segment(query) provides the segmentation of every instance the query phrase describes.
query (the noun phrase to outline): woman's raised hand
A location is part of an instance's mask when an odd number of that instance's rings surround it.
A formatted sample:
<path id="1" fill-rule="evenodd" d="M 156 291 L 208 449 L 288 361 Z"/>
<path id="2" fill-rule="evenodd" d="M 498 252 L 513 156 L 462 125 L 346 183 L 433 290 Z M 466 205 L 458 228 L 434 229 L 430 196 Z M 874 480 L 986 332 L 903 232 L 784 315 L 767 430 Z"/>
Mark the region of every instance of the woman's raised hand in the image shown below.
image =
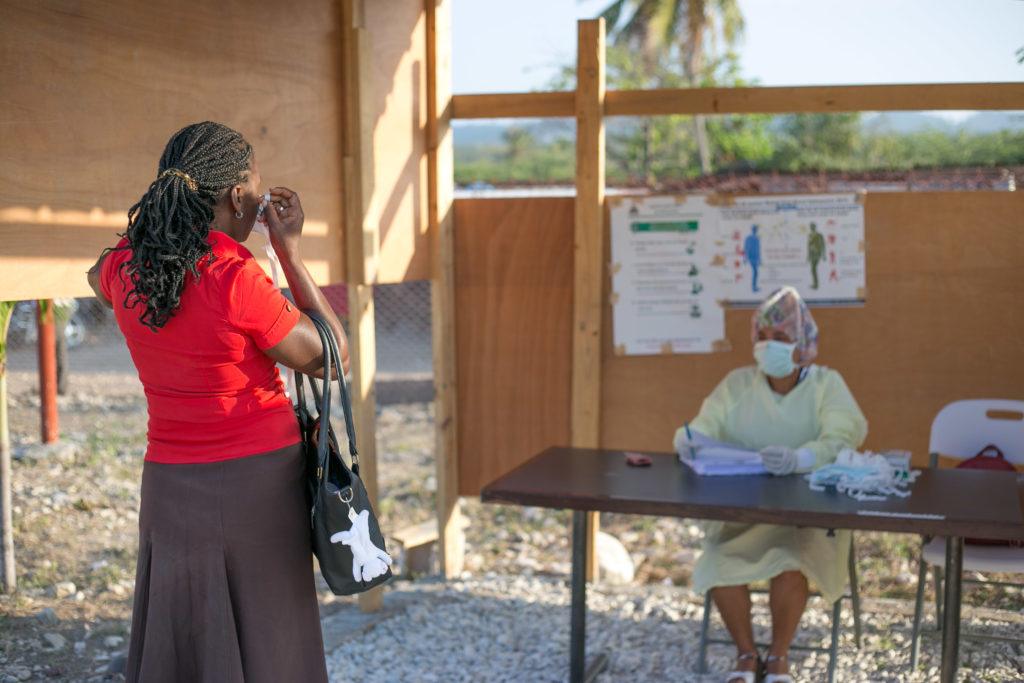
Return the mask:
<path id="1" fill-rule="evenodd" d="M 304 220 L 304 215 L 298 194 L 284 187 L 274 187 L 269 190 L 270 202 L 264 214 L 268 226 L 271 244 L 279 255 L 298 255 L 298 247 Z"/>

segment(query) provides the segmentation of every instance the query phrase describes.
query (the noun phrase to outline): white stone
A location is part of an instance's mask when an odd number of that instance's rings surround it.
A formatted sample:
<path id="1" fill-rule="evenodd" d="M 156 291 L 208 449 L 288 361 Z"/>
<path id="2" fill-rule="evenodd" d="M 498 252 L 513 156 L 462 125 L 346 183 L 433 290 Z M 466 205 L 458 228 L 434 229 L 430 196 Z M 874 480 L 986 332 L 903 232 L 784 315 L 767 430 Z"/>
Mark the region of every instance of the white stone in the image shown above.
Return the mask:
<path id="1" fill-rule="evenodd" d="M 106 648 L 113 649 L 120 647 L 124 642 L 124 638 L 120 636 L 114 635 L 105 637 L 103 643 Z"/>
<path id="2" fill-rule="evenodd" d="M 14 458 L 18 460 L 26 459 L 28 460 L 55 461 L 69 464 L 74 462 L 80 451 L 79 445 L 69 441 L 58 441 L 50 444 L 36 443 L 14 451 Z"/>
<path id="3" fill-rule="evenodd" d="M 61 650 L 68 644 L 65 638 L 59 634 L 55 633 L 46 633 L 42 636 L 44 640 L 49 647 L 54 650 Z"/>
<path id="4" fill-rule="evenodd" d="M 62 581 L 54 585 L 55 596 L 59 598 L 64 598 L 72 596 L 77 592 L 77 587 L 72 581 Z"/>
<path id="5" fill-rule="evenodd" d="M 600 530 L 597 535 L 596 546 L 600 579 L 612 585 L 619 585 L 631 583 L 634 579 L 635 573 L 634 563 L 627 550 L 617 538 Z"/>

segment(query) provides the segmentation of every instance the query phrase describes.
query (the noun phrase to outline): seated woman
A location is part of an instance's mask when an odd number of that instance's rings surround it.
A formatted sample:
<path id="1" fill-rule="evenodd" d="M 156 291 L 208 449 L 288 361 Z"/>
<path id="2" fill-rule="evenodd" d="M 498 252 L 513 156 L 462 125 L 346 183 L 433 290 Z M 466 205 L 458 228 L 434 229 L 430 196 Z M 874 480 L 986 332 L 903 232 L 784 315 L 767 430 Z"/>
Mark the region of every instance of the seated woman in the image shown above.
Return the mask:
<path id="1" fill-rule="evenodd" d="M 806 472 L 833 461 L 841 448 L 859 448 L 867 433 L 867 422 L 838 371 L 812 364 L 817 354 L 818 329 L 805 303 L 794 288 L 786 287 L 774 293 L 762 303 L 752 318 L 753 354 L 757 364 L 733 370 L 704 401 L 698 417 L 690 423 L 690 439 L 699 434 L 760 451 L 769 473 L 780 476 Z M 717 522 L 706 522 L 704 546 L 694 572 L 694 589 L 702 593 L 709 590 L 738 651 L 736 670 L 728 674 L 727 683 L 753 683 L 762 664 L 756 650 L 751 621 L 750 583 L 770 580 L 770 607 L 772 622 L 772 642 L 765 661 L 766 683 L 789 683 L 787 654 L 809 594 L 808 581 L 813 582 L 830 603 L 840 598 L 845 588 L 850 538 L 849 531 L 837 531 L 831 536 L 823 529 Z M 689 445 L 685 427 L 675 437 L 677 452 Z"/>

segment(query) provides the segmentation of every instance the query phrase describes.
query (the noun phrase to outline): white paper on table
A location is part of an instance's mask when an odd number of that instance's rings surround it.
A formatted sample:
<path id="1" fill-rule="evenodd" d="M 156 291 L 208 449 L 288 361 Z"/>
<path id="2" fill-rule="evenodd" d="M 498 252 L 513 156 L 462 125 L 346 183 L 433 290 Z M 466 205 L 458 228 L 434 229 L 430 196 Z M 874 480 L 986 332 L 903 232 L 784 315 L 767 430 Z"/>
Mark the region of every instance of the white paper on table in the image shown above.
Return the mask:
<path id="1" fill-rule="evenodd" d="M 767 471 L 761 463 L 749 463 L 719 462 L 704 460 L 696 460 L 686 457 L 680 457 L 681 462 L 690 468 L 699 475 L 706 476 L 729 476 L 760 475 L 767 474 Z"/>
<path id="2" fill-rule="evenodd" d="M 693 437 L 694 446 L 692 455 L 686 448 L 679 455 L 680 460 L 700 475 L 715 476 L 733 476 L 767 474 L 761 454 L 757 451 L 713 439 L 697 431 Z"/>

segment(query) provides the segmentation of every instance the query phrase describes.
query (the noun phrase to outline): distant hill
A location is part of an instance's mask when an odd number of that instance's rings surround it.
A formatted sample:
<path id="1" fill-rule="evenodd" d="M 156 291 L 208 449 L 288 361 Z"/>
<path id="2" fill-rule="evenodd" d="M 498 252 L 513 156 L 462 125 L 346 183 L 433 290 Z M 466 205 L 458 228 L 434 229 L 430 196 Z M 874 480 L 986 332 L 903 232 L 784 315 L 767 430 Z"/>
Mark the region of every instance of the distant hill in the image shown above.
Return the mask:
<path id="1" fill-rule="evenodd" d="M 500 146 L 504 144 L 503 133 L 510 128 L 517 126 L 526 129 L 536 141 L 542 144 L 547 144 L 557 139 L 572 139 L 575 129 L 575 121 L 570 119 L 528 120 L 501 122 L 458 122 L 453 123 L 454 144 L 457 147 Z"/>
<path id="2" fill-rule="evenodd" d="M 1024 111 L 988 111 L 976 113 L 964 121 L 960 127 L 970 133 L 990 133 L 1002 130 L 1024 130 Z"/>
<path id="3" fill-rule="evenodd" d="M 906 134 L 927 131 L 939 131 L 947 133 L 953 133 L 957 130 L 958 126 L 947 119 L 937 115 L 917 112 L 882 112 L 867 114 L 862 117 L 862 127 L 865 132 L 872 133 Z"/>
<path id="4" fill-rule="evenodd" d="M 921 112 L 889 112 L 865 114 L 862 119 L 863 130 L 870 133 L 888 133 L 905 134 L 931 130 L 952 134 L 962 130 L 970 134 L 984 134 L 1004 130 L 1024 130 L 1024 111 L 979 111 L 960 122 L 953 122 L 939 115 Z M 464 148 L 503 146 L 503 132 L 512 126 L 524 127 L 540 144 L 546 144 L 558 139 L 571 139 L 574 133 L 574 121 L 570 119 L 551 119 L 547 120 L 527 120 L 503 122 L 478 122 L 458 121 L 453 124 L 454 146 Z M 629 119 L 610 119 L 608 123 L 609 132 L 613 134 L 616 127 L 629 127 Z"/>
<path id="5" fill-rule="evenodd" d="M 977 112 L 960 122 L 953 122 L 936 114 L 916 112 L 886 112 L 866 115 L 863 119 L 864 129 L 869 132 L 883 132 L 904 134 L 932 130 L 950 133 L 961 131 L 971 134 L 985 134 L 1005 130 L 1024 130 L 1024 112 L 1016 111 L 983 111 Z"/>

